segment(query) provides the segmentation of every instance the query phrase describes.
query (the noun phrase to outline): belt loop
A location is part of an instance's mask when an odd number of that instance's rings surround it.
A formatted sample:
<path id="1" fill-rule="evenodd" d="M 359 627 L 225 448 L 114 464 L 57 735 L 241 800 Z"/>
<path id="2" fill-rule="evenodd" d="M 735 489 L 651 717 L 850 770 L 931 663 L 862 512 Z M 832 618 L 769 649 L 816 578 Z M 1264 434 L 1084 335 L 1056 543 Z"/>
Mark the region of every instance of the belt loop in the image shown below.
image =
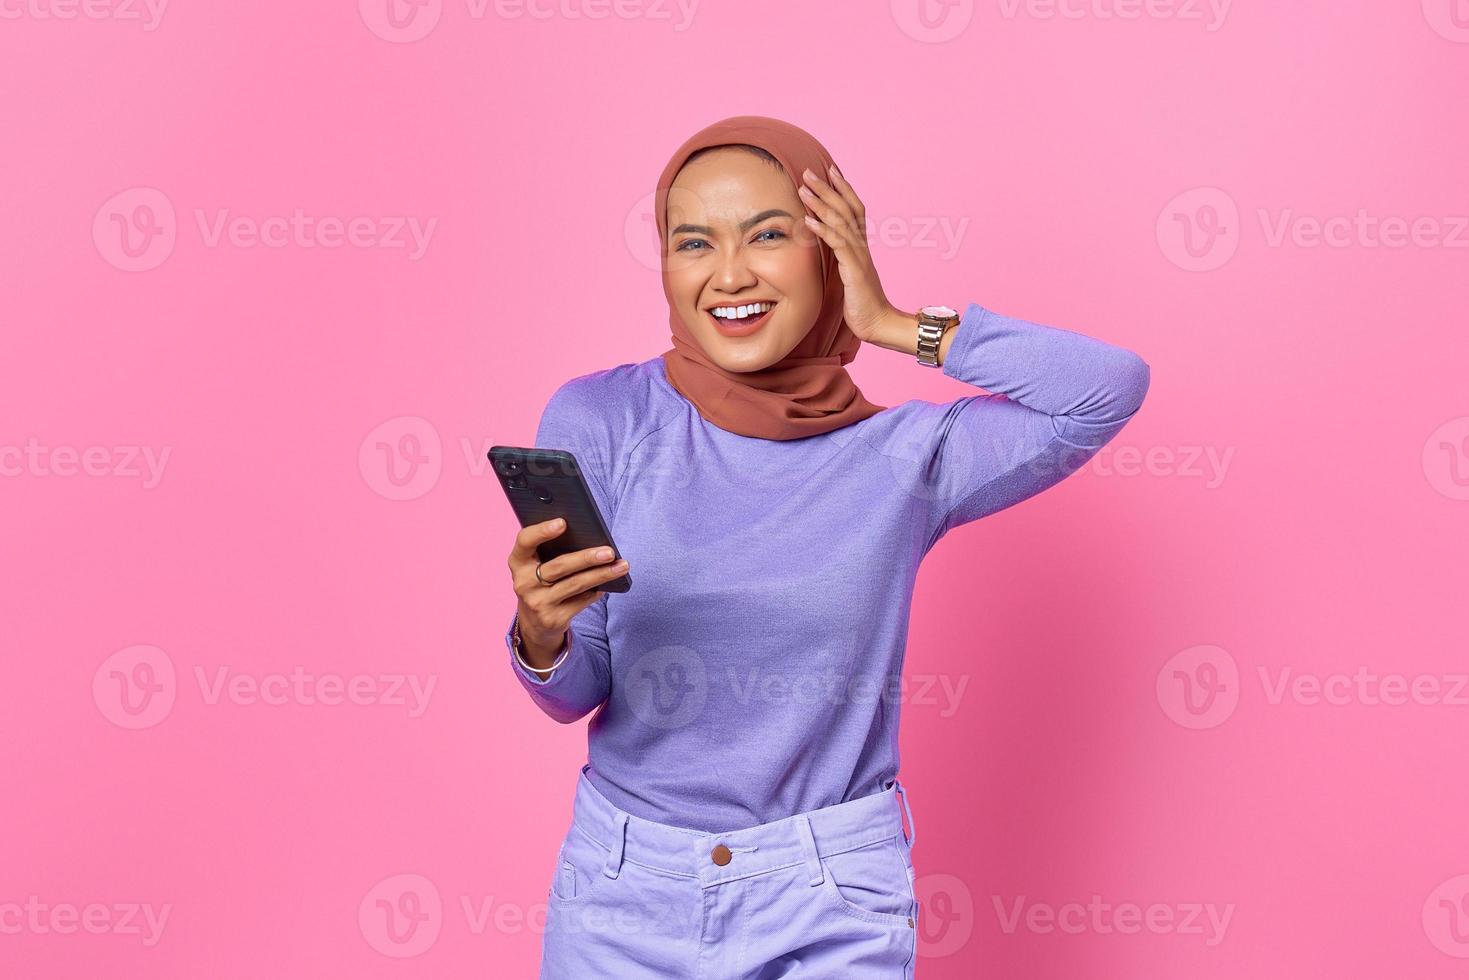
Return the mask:
<path id="1" fill-rule="evenodd" d="M 916 828 L 904 789 L 899 781 L 895 778 L 894 783 L 896 791 L 902 805 L 903 811 L 907 821 L 907 829 L 904 833 L 907 846 L 911 848 L 916 837 Z"/>
<path id="2" fill-rule="evenodd" d="M 824 879 L 824 871 L 822 867 L 809 820 L 805 815 L 796 815 L 794 818 L 807 868 L 812 873 L 809 882 L 812 886 L 820 885 Z"/>
<path id="3" fill-rule="evenodd" d="M 603 873 L 610 878 L 616 878 L 619 874 L 624 853 L 626 828 L 628 821 L 628 814 L 624 812 L 618 812 L 614 819 L 610 850 L 603 868 Z"/>

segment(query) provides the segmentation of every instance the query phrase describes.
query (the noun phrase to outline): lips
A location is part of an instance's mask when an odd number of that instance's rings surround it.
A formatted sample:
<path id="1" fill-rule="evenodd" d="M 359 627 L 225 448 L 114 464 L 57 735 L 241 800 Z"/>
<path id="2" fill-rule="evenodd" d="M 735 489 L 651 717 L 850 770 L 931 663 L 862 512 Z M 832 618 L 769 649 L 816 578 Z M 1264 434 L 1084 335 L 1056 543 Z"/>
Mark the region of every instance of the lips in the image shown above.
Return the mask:
<path id="1" fill-rule="evenodd" d="M 774 311 L 773 305 L 771 309 L 761 314 L 751 315 L 741 319 L 728 319 L 715 316 L 712 311 L 706 311 L 707 315 L 714 321 L 716 328 L 722 333 L 728 336 L 742 336 L 750 334 L 759 329 Z"/>

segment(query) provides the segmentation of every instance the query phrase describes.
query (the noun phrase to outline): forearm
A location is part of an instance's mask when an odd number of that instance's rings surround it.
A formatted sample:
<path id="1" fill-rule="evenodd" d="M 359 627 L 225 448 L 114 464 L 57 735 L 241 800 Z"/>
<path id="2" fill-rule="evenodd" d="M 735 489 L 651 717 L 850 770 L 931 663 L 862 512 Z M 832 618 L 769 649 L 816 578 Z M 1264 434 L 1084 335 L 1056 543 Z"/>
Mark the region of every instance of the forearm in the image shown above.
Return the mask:
<path id="1" fill-rule="evenodd" d="M 605 701 L 610 693 L 610 666 L 608 646 L 602 631 L 601 604 L 595 603 L 578 615 L 588 617 L 583 625 L 584 633 L 578 633 L 574 627 L 565 632 L 565 656 L 560 665 L 547 674 L 539 675 L 526 667 L 527 663 L 538 668 L 550 667 L 563 653 L 558 647 L 548 657 L 545 650 L 526 651 L 524 663 L 516 653 L 513 638 L 516 616 L 505 634 L 505 641 L 514 671 L 525 689 L 544 712 L 559 722 L 568 723 L 581 717 Z"/>
<path id="2" fill-rule="evenodd" d="M 881 322 L 868 341 L 882 347 L 917 357 L 918 314 L 893 308 Z M 956 329 L 950 329 L 945 331 L 941 341 L 937 357 L 939 364 L 943 363 L 956 333 Z"/>

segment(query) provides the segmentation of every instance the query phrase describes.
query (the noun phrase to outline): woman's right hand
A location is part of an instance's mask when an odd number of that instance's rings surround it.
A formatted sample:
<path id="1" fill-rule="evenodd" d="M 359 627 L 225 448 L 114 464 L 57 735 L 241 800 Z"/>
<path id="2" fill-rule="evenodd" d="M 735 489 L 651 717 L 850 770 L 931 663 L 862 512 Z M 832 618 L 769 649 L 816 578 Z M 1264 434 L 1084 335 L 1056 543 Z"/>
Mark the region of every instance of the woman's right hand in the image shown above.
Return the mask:
<path id="1" fill-rule="evenodd" d="M 508 562 L 518 603 L 517 613 L 526 661 L 535 668 L 549 667 L 560 649 L 571 619 L 602 594 L 596 587 L 628 572 L 626 560 L 612 561 L 612 548 L 603 546 L 564 554 L 540 564 L 540 575 L 549 586 L 536 579 L 537 546 L 558 536 L 565 531 L 564 521 L 559 518 L 523 527 L 517 534 Z M 598 555 L 605 548 L 607 558 Z"/>

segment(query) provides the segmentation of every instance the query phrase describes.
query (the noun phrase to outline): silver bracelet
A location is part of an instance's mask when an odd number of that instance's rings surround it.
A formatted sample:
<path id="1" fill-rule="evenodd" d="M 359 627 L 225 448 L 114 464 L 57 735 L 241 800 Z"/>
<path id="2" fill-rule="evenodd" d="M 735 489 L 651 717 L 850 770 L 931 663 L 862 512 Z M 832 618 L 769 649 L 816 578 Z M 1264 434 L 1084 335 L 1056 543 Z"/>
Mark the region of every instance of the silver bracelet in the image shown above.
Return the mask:
<path id="1" fill-rule="evenodd" d="M 563 647 L 553 663 L 548 668 L 534 668 L 527 663 L 522 655 L 520 631 L 517 617 L 513 625 L 511 643 L 513 654 L 522 667 L 529 671 L 538 675 L 545 675 L 543 680 L 549 680 L 549 675 L 561 665 L 570 652 L 571 646 L 570 630 L 567 631 Z"/>

